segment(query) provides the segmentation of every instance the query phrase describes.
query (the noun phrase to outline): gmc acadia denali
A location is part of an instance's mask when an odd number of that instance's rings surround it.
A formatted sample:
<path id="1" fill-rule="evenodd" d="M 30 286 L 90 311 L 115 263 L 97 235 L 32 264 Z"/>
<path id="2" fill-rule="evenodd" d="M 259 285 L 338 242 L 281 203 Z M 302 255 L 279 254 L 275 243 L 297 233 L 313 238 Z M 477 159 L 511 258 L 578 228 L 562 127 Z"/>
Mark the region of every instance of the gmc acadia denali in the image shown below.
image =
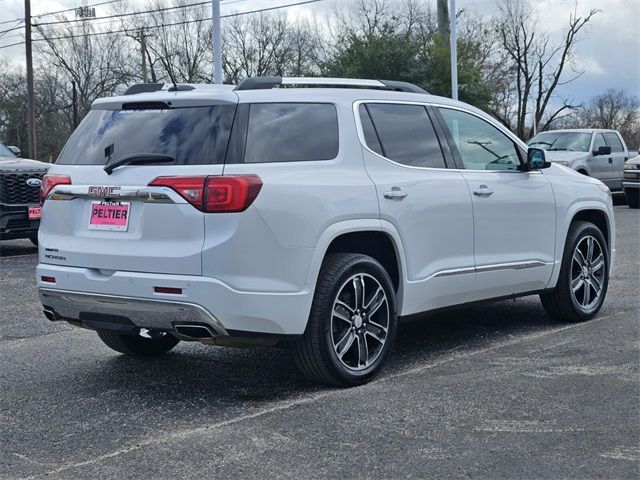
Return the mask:
<path id="1" fill-rule="evenodd" d="M 248 79 L 236 86 L 190 85 L 137 85 L 120 97 L 98 99 L 42 182 L 43 206 L 37 284 L 46 317 L 95 330 L 106 345 L 121 353 L 140 356 L 165 353 L 183 339 L 218 345 L 290 345 L 300 369 L 314 381 L 343 386 L 362 384 L 379 372 L 392 349 L 400 317 L 482 300 L 537 294 L 550 316 L 570 322 L 591 319 L 602 306 L 615 253 L 615 226 L 610 191 L 601 181 L 545 161 L 545 152 L 528 146 L 483 112 L 463 103 L 430 95 L 410 83 L 372 80 L 264 77 Z"/>

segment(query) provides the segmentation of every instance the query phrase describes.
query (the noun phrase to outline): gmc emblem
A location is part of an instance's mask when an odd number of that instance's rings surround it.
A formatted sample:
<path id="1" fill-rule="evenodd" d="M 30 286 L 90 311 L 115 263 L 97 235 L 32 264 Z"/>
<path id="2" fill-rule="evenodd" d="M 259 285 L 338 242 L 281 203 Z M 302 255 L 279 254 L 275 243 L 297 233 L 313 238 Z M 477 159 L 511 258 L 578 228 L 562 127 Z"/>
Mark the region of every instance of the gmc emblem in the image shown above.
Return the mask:
<path id="1" fill-rule="evenodd" d="M 89 196 L 96 197 L 106 197 L 115 196 L 120 189 L 120 186 L 89 186 L 88 191 Z"/>

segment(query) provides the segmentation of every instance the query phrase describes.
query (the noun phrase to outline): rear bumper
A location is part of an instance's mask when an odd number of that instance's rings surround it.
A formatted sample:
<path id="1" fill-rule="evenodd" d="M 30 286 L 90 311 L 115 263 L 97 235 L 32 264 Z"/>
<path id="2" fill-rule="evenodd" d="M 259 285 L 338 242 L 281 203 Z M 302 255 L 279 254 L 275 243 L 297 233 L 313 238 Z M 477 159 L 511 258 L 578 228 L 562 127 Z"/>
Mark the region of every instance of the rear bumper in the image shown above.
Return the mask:
<path id="1" fill-rule="evenodd" d="M 127 331 L 134 325 L 136 329 L 143 328 L 167 331 L 174 331 L 177 325 L 206 325 L 214 336 L 229 335 L 217 319 L 202 307 L 189 303 L 158 300 L 150 300 L 121 296 L 82 293 L 43 288 L 39 288 L 39 295 L 48 317 L 52 320 L 78 321 L 94 327 L 104 325 L 113 330 Z"/>
<path id="2" fill-rule="evenodd" d="M 632 181 L 624 181 L 623 180 L 622 185 L 624 189 L 640 189 L 640 180 L 634 180 L 636 181 L 630 180 Z"/>
<path id="3" fill-rule="evenodd" d="M 0 204 L 0 239 L 7 239 L 26 238 L 37 231 L 41 220 L 30 220 L 28 217 L 28 205 Z"/>
<path id="4" fill-rule="evenodd" d="M 137 327 L 150 329 L 171 330 L 176 324 L 189 323 L 207 324 L 218 336 L 233 331 L 286 335 L 299 335 L 304 333 L 313 297 L 313 287 L 308 285 L 303 291 L 289 293 L 236 290 L 217 279 L 209 277 L 117 271 L 61 266 L 40 263 L 36 269 L 38 289 L 43 306 L 49 307 L 65 320 L 86 323 L 86 319 L 96 318 L 123 317 Z M 181 294 L 155 293 L 154 287 L 169 287 L 183 289 Z M 54 277 L 56 282 L 43 282 L 41 277 Z"/>

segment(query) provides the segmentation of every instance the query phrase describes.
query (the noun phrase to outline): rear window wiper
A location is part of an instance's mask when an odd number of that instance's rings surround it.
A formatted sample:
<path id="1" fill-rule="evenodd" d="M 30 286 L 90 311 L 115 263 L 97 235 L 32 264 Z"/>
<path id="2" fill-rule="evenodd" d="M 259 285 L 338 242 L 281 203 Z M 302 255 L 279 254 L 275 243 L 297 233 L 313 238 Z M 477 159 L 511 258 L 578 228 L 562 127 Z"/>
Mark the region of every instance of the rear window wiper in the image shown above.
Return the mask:
<path id="1" fill-rule="evenodd" d="M 175 158 L 169 155 L 157 154 L 133 154 L 108 163 L 104 166 L 104 171 L 110 175 L 114 169 L 124 165 L 133 164 L 145 164 L 168 163 L 175 163 Z"/>

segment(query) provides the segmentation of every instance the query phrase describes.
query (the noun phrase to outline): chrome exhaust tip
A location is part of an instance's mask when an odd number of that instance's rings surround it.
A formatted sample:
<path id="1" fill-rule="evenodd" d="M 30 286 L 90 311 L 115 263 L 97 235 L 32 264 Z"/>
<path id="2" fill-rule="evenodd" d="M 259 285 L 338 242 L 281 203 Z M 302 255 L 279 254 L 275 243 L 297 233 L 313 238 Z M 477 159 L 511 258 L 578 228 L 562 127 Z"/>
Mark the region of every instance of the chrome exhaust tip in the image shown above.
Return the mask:
<path id="1" fill-rule="evenodd" d="M 183 339 L 188 340 L 197 340 L 212 339 L 218 336 L 211 328 L 205 325 L 195 324 L 175 324 L 174 329 L 177 336 Z"/>
<path id="2" fill-rule="evenodd" d="M 46 306 L 43 307 L 43 312 L 46 318 L 51 321 L 58 321 L 60 318 L 58 314 L 51 308 Z"/>

